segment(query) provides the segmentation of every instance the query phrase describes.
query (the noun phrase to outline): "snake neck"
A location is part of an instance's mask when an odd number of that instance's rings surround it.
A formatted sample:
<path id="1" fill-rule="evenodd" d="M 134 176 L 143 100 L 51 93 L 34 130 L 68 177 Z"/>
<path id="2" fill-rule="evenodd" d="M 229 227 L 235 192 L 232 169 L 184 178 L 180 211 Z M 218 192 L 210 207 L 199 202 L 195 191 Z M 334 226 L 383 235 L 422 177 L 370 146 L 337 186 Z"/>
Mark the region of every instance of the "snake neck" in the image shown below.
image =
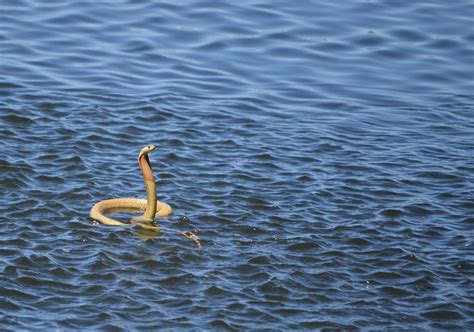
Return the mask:
<path id="1" fill-rule="evenodd" d="M 145 222 L 153 222 L 156 212 L 157 204 L 156 189 L 156 185 L 154 180 L 152 181 L 146 181 L 145 179 L 145 184 L 147 195 L 147 203 L 144 216 L 143 219 Z"/>
<path id="2" fill-rule="evenodd" d="M 143 175 L 146 189 L 147 197 L 147 203 L 143 219 L 146 222 L 153 222 L 156 212 L 157 199 L 156 194 L 156 185 L 155 181 L 149 160 L 148 155 L 144 154 L 145 155 L 140 155 L 139 160 L 139 165 Z"/>

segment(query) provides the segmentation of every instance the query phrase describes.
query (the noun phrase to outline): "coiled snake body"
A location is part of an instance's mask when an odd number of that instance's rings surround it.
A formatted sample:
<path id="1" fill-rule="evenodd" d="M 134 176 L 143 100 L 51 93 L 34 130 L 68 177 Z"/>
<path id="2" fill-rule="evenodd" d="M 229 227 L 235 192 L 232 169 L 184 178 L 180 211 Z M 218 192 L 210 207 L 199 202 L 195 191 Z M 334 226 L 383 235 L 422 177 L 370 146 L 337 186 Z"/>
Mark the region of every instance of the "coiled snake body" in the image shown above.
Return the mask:
<path id="1" fill-rule="evenodd" d="M 155 230 L 159 230 L 159 226 L 154 226 L 153 222 L 156 216 L 162 217 L 170 215 L 172 213 L 172 209 L 168 204 L 158 201 L 156 195 L 156 185 L 148 155 L 151 152 L 157 148 L 153 145 L 149 145 L 141 149 L 138 158 L 138 162 L 143 175 L 147 194 L 147 199 L 129 198 L 119 198 L 104 200 L 97 203 L 90 209 L 90 217 L 103 223 L 109 225 L 127 225 L 127 224 L 110 218 L 105 216 L 104 212 L 108 210 L 145 210 L 143 217 L 137 219 L 142 222 L 140 225 L 148 229 Z M 133 218 L 131 222 L 136 222 L 137 218 Z"/>
<path id="2" fill-rule="evenodd" d="M 129 224 L 106 217 L 103 213 L 109 210 L 145 210 L 144 215 L 138 218 L 132 218 L 132 223 L 138 223 L 139 226 L 147 230 L 154 231 L 159 231 L 160 227 L 154 224 L 155 217 L 164 217 L 172 214 L 172 209 L 168 204 L 158 201 L 156 195 L 156 185 L 148 155 L 157 148 L 153 145 L 148 145 L 140 150 L 138 158 L 138 162 L 143 175 L 147 194 L 147 199 L 129 198 L 119 198 L 104 200 L 97 203 L 91 208 L 90 213 L 91 218 L 99 221 L 104 224 L 111 225 L 120 225 L 124 226 Z M 194 241 L 198 247 L 201 247 L 200 238 L 190 231 L 181 231 L 182 235 Z"/>

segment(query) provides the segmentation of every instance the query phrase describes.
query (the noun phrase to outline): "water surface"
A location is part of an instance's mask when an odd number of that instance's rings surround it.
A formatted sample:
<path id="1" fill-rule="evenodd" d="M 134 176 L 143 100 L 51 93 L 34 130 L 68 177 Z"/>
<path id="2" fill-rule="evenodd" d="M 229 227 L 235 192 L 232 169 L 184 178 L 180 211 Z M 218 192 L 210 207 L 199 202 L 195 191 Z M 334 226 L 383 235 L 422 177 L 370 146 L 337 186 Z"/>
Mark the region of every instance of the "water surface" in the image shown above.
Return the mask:
<path id="1" fill-rule="evenodd" d="M 474 329 L 474 224 L 473 1 L 167 1 L 22 1 L 3 1 L 0 5 L 0 328 L 4 330 L 42 329 L 185 330 L 309 330 L 329 328 L 348 330 L 465 330 Z M 175 207 L 173 216 L 159 222 L 165 229 L 160 236 L 149 236 L 132 227 L 116 228 L 97 224 L 88 219 L 89 208 L 97 201 L 114 197 L 144 197 L 145 191 L 136 159 L 140 147 L 152 143 L 159 147 L 150 157 L 157 177 L 159 198 Z M 178 233 L 183 230 L 195 231 L 202 239 L 202 249 Z"/>

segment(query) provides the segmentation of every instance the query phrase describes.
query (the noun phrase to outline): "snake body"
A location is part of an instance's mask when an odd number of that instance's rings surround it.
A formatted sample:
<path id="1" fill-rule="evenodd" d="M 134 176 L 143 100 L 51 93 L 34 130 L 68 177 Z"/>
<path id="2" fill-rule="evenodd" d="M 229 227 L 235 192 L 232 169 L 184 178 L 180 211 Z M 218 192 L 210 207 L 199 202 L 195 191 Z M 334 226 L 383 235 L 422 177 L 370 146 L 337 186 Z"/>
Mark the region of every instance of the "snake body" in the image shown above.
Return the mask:
<path id="1" fill-rule="evenodd" d="M 147 194 L 147 199 L 129 198 L 117 198 L 100 201 L 93 206 L 90 211 L 90 217 L 101 222 L 101 223 L 109 225 L 129 225 L 105 216 L 104 213 L 109 210 L 145 210 L 144 215 L 140 219 L 145 228 L 154 229 L 160 229 L 152 224 L 156 216 L 162 217 L 167 216 L 172 213 L 172 209 L 168 204 L 158 201 L 156 195 L 156 185 L 148 155 L 151 152 L 157 148 L 153 145 L 149 145 L 141 149 L 138 158 L 138 162 L 143 175 Z"/>

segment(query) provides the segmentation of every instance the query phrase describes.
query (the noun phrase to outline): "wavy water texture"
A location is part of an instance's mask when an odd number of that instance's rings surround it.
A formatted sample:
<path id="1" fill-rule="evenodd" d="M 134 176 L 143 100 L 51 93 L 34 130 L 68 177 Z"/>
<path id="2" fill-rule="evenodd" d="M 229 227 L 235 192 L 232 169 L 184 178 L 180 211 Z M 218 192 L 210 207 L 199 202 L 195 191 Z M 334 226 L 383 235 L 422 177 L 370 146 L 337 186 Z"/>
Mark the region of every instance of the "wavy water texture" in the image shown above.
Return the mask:
<path id="1" fill-rule="evenodd" d="M 317 329 L 366 330 L 474 330 L 474 242 L 474 141 L 473 2 L 469 1 L 206 1 L 42 1 L 2 1 L 0 11 L 0 330 L 158 330 L 313 330 Z M 88 220 L 91 204 L 106 198 L 146 196 L 135 156 L 143 145 L 152 143 L 159 147 L 151 158 L 158 181 L 158 197 L 172 205 L 176 214 L 159 222 L 166 230 L 158 237 L 135 229 L 107 227 Z M 202 249 L 178 233 L 182 230 L 192 230 L 202 238 Z"/>

